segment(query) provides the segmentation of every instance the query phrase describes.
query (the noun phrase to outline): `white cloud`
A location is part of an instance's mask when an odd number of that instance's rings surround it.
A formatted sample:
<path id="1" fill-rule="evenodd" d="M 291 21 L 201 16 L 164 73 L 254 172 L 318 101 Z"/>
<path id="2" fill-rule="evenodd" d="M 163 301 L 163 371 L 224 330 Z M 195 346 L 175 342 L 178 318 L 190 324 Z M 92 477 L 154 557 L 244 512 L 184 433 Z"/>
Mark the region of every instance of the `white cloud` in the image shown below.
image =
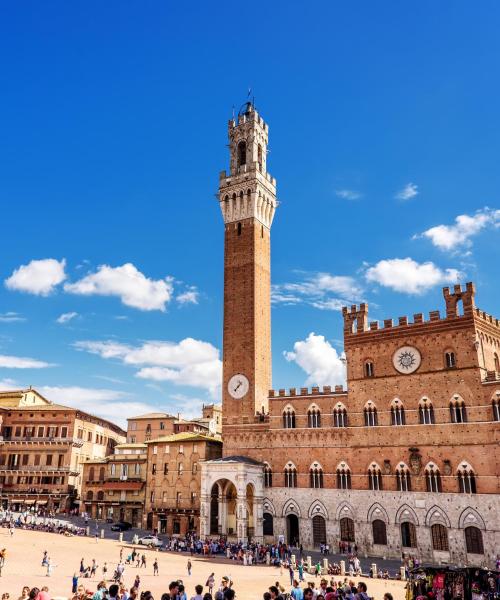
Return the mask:
<path id="1" fill-rule="evenodd" d="M 25 292 L 37 295 L 47 296 L 53 292 L 57 286 L 66 279 L 65 268 L 66 263 L 64 259 L 60 261 L 53 259 L 44 259 L 40 260 L 33 260 L 26 265 L 21 266 L 13 272 L 11 276 L 5 280 L 5 284 L 8 289 Z"/>
<path id="2" fill-rule="evenodd" d="M 180 305 L 189 304 L 198 304 L 199 298 L 199 293 L 194 286 L 176 296 L 176 300 Z"/>
<path id="3" fill-rule="evenodd" d="M 418 187 L 416 184 L 409 182 L 411 183 L 406 184 L 405 187 L 395 194 L 396 199 L 403 201 L 406 201 L 411 199 L 418 195 Z"/>
<path id="4" fill-rule="evenodd" d="M 414 238 L 423 237 L 430 239 L 433 245 L 442 250 L 455 250 L 465 247 L 470 247 L 472 243 L 470 238 L 476 235 L 482 230 L 488 227 L 500 228 L 500 210 L 486 207 L 479 210 L 473 215 L 460 215 L 455 218 L 455 223 L 451 225 L 438 225 L 433 227 L 414 237 Z"/>
<path id="5" fill-rule="evenodd" d="M 92 414 L 109 420 L 121 426 L 126 428 L 126 418 L 132 416 L 149 412 L 158 411 L 158 407 L 142 402 L 134 400 L 128 393 L 104 388 L 88 388 L 76 386 L 42 386 L 36 388 L 46 398 L 57 403 L 78 408 Z"/>
<path id="6" fill-rule="evenodd" d="M 65 324 L 67 323 L 78 316 L 78 312 L 67 312 L 69 313 L 64 313 L 59 316 L 56 320 L 57 323 L 61 324 Z"/>
<path id="7" fill-rule="evenodd" d="M 272 303 L 277 304 L 294 305 L 303 303 L 322 310 L 339 310 L 347 302 L 360 299 L 363 290 L 353 277 L 347 276 L 341 276 L 318 272 L 320 273 L 305 274 L 303 280 L 296 283 L 286 283 L 272 286 Z"/>
<path id="8" fill-rule="evenodd" d="M 419 263 L 408 257 L 403 259 L 398 258 L 382 260 L 375 265 L 367 269 L 365 275 L 367 280 L 392 289 L 399 292 L 410 294 L 422 294 L 431 288 L 439 284 L 448 283 L 455 283 L 464 276 L 459 270 L 451 268 L 443 270 L 431 262 Z"/>
<path id="9" fill-rule="evenodd" d="M 26 321 L 26 318 L 19 314 L 20 313 L 12 312 L 5 312 L 7 313 L 0 314 L 0 322 L 6 323 L 17 322 L 21 322 Z"/>
<path id="10" fill-rule="evenodd" d="M 95 273 L 91 273 L 74 283 L 65 284 L 64 288 L 67 292 L 80 295 L 88 295 L 111 296 L 119 297 L 124 305 L 146 311 L 155 310 L 165 311 L 167 303 L 171 300 L 173 288 L 172 278 L 157 280 L 149 279 L 130 262 L 118 267 L 112 267 L 108 265 L 101 265 Z"/>
<path id="11" fill-rule="evenodd" d="M 357 191 L 348 189 L 340 189 L 335 191 L 335 194 L 339 197 L 343 199 L 350 200 L 356 200 L 362 197 L 361 193 Z"/>
<path id="12" fill-rule="evenodd" d="M 219 356 L 219 350 L 209 343 L 191 338 L 186 338 L 179 342 L 150 341 L 136 347 L 111 341 L 98 342 L 92 341 L 80 341 L 75 344 L 75 348 L 99 355 L 106 359 L 118 359 L 124 364 L 140 367 L 136 374 L 139 378 L 157 381 L 169 381 L 175 384 L 201 388 L 207 390 L 213 397 L 217 396 L 221 382 L 222 366 Z"/>
<path id="13" fill-rule="evenodd" d="M 0 355 L 0 368 L 28 369 L 34 369 L 45 368 L 54 366 L 55 365 L 46 362 L 31 358 L 13 356 L 5 355 Z"/>
<path id="14" fill-rule="evenodd" d="M 287 351 L 283 353 L 287 361 L 294 362 L 304 370 L 308 376 L 306 381 L 306 385 L 317 385 L 319 386 L 344 384 L 346 377 L 345 366 L 337 352 L 325 338 L 325 337 L 311 332 L 305 340 L 295 342 L 293 352 Z"/>

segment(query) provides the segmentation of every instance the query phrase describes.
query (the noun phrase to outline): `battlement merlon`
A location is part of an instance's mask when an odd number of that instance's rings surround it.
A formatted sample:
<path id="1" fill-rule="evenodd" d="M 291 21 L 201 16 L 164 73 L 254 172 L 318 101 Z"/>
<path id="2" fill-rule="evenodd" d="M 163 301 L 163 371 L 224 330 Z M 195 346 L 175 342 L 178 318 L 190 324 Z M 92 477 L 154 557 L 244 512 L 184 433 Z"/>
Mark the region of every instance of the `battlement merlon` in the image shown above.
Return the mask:
<path id="1" fill-rule="evenodd" d="M 472 316 L 475 308 L 475 285 L 471 282 L 467 282 L 464 290 L 460 284 L 454 285 L 452 294 L 449 287 L 443 287 L 443 295 L 446 306 L 446 318 L 453 318 L 459 316 L 459 302 L 462 301 L 463 311 L 463 315 Z"/>
<path id="2" fill-rule="evenodd" d="M 368 303 L 361 303 L 359 306 L 355 305 L 351 305 L 350 310 L 347 306 L 342 308 L 342 312 L 344 320 L 344 334 L 348 335 L 363 332 L 368 330 Z"/>

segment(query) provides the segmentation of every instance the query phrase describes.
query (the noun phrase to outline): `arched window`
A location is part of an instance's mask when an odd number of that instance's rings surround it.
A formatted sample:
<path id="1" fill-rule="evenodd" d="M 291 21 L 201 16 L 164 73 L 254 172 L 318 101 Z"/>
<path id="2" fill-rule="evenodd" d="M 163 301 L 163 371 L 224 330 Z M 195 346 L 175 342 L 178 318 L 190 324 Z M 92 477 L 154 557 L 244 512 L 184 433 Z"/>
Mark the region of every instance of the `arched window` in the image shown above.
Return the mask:
<path id="1" fill-rule="evenodd" d="M 456 367 L 456 362 L 455 353 L 452 351 L 448 351 L 446 352 L 445 353 L 445 362 L 446 368 L 452 368 Z"/>
<path id="2" fill-rule="evenodd" d="M 296 468 L 292 463 L 288 463 L 285 468 L 284 472 L 285 478 L 285 487 L 292 488 L 297 487 L 297 472 Z"/>
<path id="3" fill-rule="evenodd" d="M 178 465 L 178 476 L 181 476 L 183 473 L 183 465 L 184 464 L 180 463 Z"/>
<path id="4" fill-rule="evenodd" d="M 373 544 L 382 545 L 387 545 L 387 540 L 386 523 L 379 519 L 372 521 Z"/>
<path id="5" fill-rule="evenodd" d="M 340 535 L 341 541 L 355 542 L 355 533 L 354 522 L 351 518 L 345 517 L 340 519 Z"/>
<path id="6" fill-rule="evenodd" d="M 364 376 L 368 378 L 370 377 L 374 377 L 374 363 L 370 361 L 366 361 L 364 364 Z"/>
<path id="7" fill-rule="evenodd" d="M 401 532 L 402 546 L 404 547 L 413 548 L 417 547 L 416 527 L 413 523 L 409 522 L 402 522 L 400 528 L 401 528 Z"/>
<path id="8" fill-rule="evenodd" d="M 313 428 L 317 428 L 321 427 L 321 414 L 319 408 L 315 406 L 314 406 L 309 409 L 307 414 L 308 416 L 308 427 Z"/>
<path id="9" fill-rule="evenodd" d="M 494 364 L 495 370 L 496 372 L 500 372 L 500 361 L 497 353 L 494 353 Z"/>
<path id="10" fill-rule="evenodd" d="M 351 489 L 351 473 L 349 467 L 343 462 L 337 469 L 336 473 L 337 477 L 337 488 L 339 489 L 346 490 Z"/>
<path id="11" fill-rule="evenodd" d="M 89 501 L 92 501 L 93 499 L 93 491 L 88 491 L 86 495 L 86 499 Z"/>
<path id="12" fill-rule="evenodd" d="M 446 527 L 441 524 L 435 524 L 431 526 L 432 545 L 434 550 L 441 551 L 449 551 L 448 533 Z"/>
<path id="13" fill-rule="evenodd" d="M 480 529 L 474 526 L 470 526 L 465 528 L 465 533 L 466 547 L 467 553 L 474 554 L 484 554 L 484 549 L 483 544 L 482 533 Z"/>
<path id="14" fill-rule="evenodd" d="M 407 466 L 403 462 L 396 468 L 396 474 L 397 490 L 399 491 L 406 492 L 411 491 L 411 477 L 410 472 Z"/>
<path id="15" fill-rule="evenodd" d="M 492 400 L 492 404 L 493 420 L 496 421 L 500 421 L 500 393 L 497 393 L 497 397 Z"/>
<path id="16" fill-rule="evenodd" d="M 89 481 L 94 481 L 95 474 L 94 467 L 91 467 L 89 470 Z"/>
<path id="17" fill-rule="evenodd" d="M 440 472 L 436 465 L 430 463 L 426 468 L 425 472 L 426 484 L 426 488 L 427 492 L 433 492 L 437 493 L 442 491 Z"/>
<path id="18" fill-rule="evenodd" d="M 267 487 L 272 487 L 272 471 L 270 466 L 266 463 L 265 467 L 264 468 L 264 486 Z"/>
<path id="19" fill-rule="evenodd" d="M 323 471 L 320 465 L 315 462 L 310 468 L 310 488 L 323 488 Z"/>
<path id="20" fill-rule="evenodd" d="M 339 403 L 333 410 L 333 423 L 334 427 L 347 427 L 348 422 L 347 417 L 347 410 L 343 405 Z"/>
<path id="21" fill-rule="evenodd" d="M 382 475 L 380 469 L 376 463 L 372 463 L 368 469 L 369 489 L 374 491 L 378 491 L 383 489 L 382 482 Z"/>
<path id="22" fill-rule="evenodd" d="M 237 148 L 237 166 L 238 168 L 242 166 L 246 165 L 246 142 L 244 141 L 240 141 Z"/>
<path id="23" fill-rule="evenodd" d="M 450 403 L 450 415 L 452 423 L 463 423 L 467 422 L 467 417 L 465 403 L 457 394 Z"/>
<path id="24" fill-rule="evenodd" d="M 474 471 L 472 469 L 467 463 L 462 463 L 459 467 L 457 473 L 459 488 L 459 493 L 465 493 L 469 494 L 476 493 L 476 484 Z"/>
<path id="25" fill-rule="evenodd" d="M 103 501 L 104 499 L 104 492 L 102 491 L 98 491 L 97 494 L 97 500 L 99 501 Z"/>
<path id="26" fill-rule="evenodd" d="M 99 481 L 104 481 L 105 477 L 105 471 L 104 467 L 101 467 L 99 470 Z"/>
<path id="27" fill-rule="evenodd" d="M 364 408 L 364 416 L 365 426 L 377 426 L 378 424 L 377 410 L 374 404 L 370 400 Z"/>
<path id="28" fill-rule="evenodd" d="M 391 424 L 394 426 L 398 426 L 405 425 L 405 413 L 403 405 L 400 400 L 396 399 L 392 401 L 391 410 Z"/>
<path id="29" fill-rule="evenodd" d="M 431 402 L 426 398 L 422 398 L 419 405 L 419 424 L 434 424 L 435 422 L 433 406 Z"/>
<path id="30" fill-rule="evenodd" d="M 286 428 L 295 428 L 296 426 L 295 412 L 292 407 L 288 407 L 284 410 L 283 415 L 283 427 Z"/>

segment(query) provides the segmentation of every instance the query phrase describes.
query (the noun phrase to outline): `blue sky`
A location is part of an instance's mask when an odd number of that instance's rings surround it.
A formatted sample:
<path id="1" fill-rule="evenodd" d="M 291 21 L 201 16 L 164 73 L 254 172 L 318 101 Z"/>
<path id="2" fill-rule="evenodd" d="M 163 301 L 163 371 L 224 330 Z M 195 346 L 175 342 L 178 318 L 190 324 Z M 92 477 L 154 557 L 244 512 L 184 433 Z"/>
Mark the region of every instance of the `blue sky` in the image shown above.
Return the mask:
<path id="1" fill-rule="evenodd" d="M 0 23 L 1 78 L 0 197 L 3 227 L 0 245 L 0 387 L 8 388 L 32 384 L 57 401 L 80 406 L 118 420 L 153 407 L 194 414 L 202 402 L 218 400 L 222 321 L 223 223 L 215 197 L 219 171 L 227 167 L 226 128 L 233 107 L 243 103 L 251 86 L 258 109 L 270 125 L 269 171 L 277 178 L 280 204 L 272 227 L 273 329 L 274 387 L 337 383 L 343 379 L 340 304 L 368 300 L 373 320 L 442 308 L 441 286 L 458 281 L 476 281 L 478 306 L 498 316 L 498 284 L 500 204 L 498 82 L 500 6 L 494 2 L 313 2 L 196 3 L 150 2 L 61 2 L 4 3 Z"/>

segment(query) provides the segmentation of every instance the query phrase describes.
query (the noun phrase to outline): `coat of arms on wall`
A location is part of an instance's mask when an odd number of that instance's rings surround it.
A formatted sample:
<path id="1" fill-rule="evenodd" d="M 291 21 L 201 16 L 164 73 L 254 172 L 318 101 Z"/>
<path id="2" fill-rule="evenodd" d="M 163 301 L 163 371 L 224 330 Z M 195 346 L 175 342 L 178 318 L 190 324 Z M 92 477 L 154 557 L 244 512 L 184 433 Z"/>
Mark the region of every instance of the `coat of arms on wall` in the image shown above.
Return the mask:
<path id="1" fill-rule="evenodd" d="M 384 473 L 387 475 L 391 474 L 392 468 L 391 470 L 391 465 L 390 460 L 386 459 L 385 461 L 384 459 Z"/>
<path id="2" fill-rule="evenodd" d="M 421 470 L 422 464 L 422 458 L 418 448 L 413 447 L 409 449 L 410 453 L 410 459 L 409 457 L 411 471 L 415 475 L 419 475 Z"/>
<path id="3" fill-rule="evenodd" d="M 443 470 L 444 474 L 448 476 L 451 475 L 452 471 L 451 463 L 450 460 L 444 460 L 444 466 Z"/>

